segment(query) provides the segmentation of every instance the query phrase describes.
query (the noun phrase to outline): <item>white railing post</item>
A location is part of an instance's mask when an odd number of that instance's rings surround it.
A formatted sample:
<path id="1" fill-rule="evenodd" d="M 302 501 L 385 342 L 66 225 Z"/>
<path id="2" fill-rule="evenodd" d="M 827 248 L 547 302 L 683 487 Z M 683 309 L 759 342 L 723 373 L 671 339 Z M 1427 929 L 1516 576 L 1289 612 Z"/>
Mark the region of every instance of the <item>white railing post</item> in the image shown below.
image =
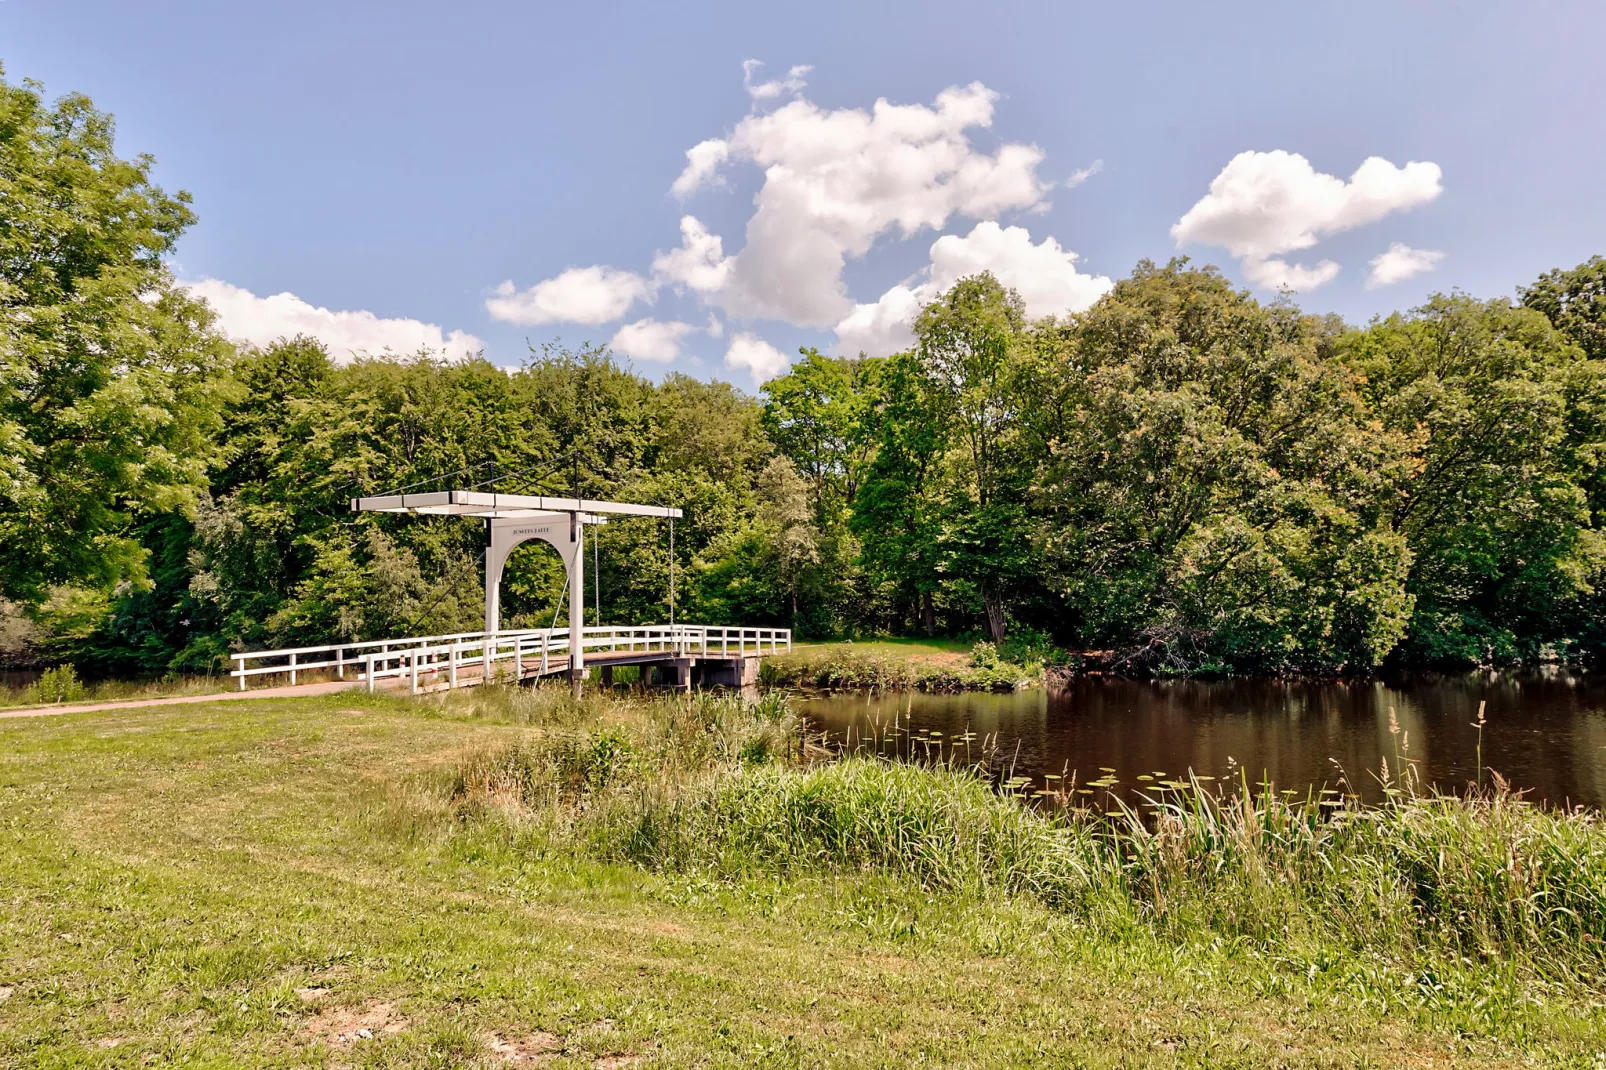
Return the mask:
<path id="1" fill-rule="evenodd" d="M 246 657 L 237 655 L 230 658 L 238 662 L 239 680 L 239 690 L 244 691 L 247 689 L 245 672 L 246 668 Z"/>
<path id="2" fill-rule="evenodd" d="M 370 694 L 374 693 L 375 689 L 374 662 L 374 653 L 370 652 L 365 655 L 365 677 L 367 689 Z"/>
<path id="3" fill-rule="evenodd" d="M 418 651 L 416 647 L 414 650 L 407 652 L 410 664 L 410 692 L 415 695 L 418 693 Z"/>
<path id="4" fill-rule="evenodd" d="M 449 663 L 449 678 L 448 683 L 449 689 L 455 689 L 458 685 L 458 665 L 459 643 L 455 639 L 450 645 L 448 657 Z"/>
<path id="5" fill-rule="evenodd" d="M 337 679 L 344 679 L 344 647 L 336 647 L 336 657 Z"/>
<path id="6" fill-rule="evenodd" d="M 290 673 L 289 671 L 291 687 L 297 685 L 297 654 L 291 653 L 289 659 Z"/>

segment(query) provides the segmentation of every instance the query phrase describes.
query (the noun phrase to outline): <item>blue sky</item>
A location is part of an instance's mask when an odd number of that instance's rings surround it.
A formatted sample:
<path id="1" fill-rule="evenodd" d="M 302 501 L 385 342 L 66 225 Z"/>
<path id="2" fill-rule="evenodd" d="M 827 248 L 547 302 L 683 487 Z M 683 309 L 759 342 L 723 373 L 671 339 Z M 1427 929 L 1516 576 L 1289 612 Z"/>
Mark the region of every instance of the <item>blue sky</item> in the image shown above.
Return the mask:
<path id="1" fill-rule="evenodd" d="M 913 307 L 958 273 L 986 267 L 1019 286 L 1035 313 L 1081 308 L 1141 258 L 1187 253 L 1268 297 L 1290 282 L 1305 307 L 1359 321 L 1454 287 L 1487 297 L 1606 249 L 1606 64 L 1606 3 L 1329 3 L 672 5 L 64 3 L 60 0 L 0 0 L 0 54 L 8 79 L 39 78 L 51 94 L 83 90 L 118 117 L 120 151 L 154 153 L 163 184 L 192 191 L 201 220 L 179 247 L 174 271 L 219 305 L 225 328 L 245 339 L 298 328 L 321 332 L 337 352 L 434 342 L 517 364 L 528 341 L 615 342 L 649 375 L 673 368 L 753 387 L 801 344 L 856 351 L 899 345 Z M 688 150 L 706 142 L 705 170 L 688 172 Z"/>

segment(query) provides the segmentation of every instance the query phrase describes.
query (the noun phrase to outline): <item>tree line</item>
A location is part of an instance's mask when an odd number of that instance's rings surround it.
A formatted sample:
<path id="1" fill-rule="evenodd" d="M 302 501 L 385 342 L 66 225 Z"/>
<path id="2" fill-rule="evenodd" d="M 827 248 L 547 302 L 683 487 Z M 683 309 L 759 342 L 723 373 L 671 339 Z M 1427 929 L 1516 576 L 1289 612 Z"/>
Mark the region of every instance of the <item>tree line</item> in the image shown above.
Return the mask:
<path id="1" fill-rule="evenodd" d="M 1133 672 L 1336 672 L 1396 665 L 1469 666 L 1553 657 L 1595 659 L 1605 643 L 1606 259 L 1547 273 L 1507 300 L 1449 294 L 1359 327 L 1235 289 L 1214 268 L 1144 262 L 1085 314 L 1034 322 L 991 275 L 963 279 L 921 312 L 907 352 L 846 358 L 809 351 L 758 395 L 672 373 L 653 383 L 596 346 L 540 348 L 516 370 L 416 355 L 338 361 L 313 339 L 287 338 L 261 349 L 229 343 L 208 308 L 175 283 L 165 260 L 194 217 L 188 196 L 157 187 L 150 158 L 119 159 L 111 119 L 79 95 L 47 103 L 36 85 L 0 83 L 0 652 L 12 662 L 70 661 L 102 675 L 214 670 L 236 649 L 478 628 L 484 529 L 463 519 L 350 514 L 348 498 L 454 476 L 520 489 L 681 505 L 672 554 L 663 522 L 623 518 L 600 529 L 589 601 L 609 623 L 663 620 L 673 593 L 681 619 L 792 626 L 805 635 L 962 634 L 1092 651 Z M 554 554 L 532 545 L 515 553 L 504 580 L 504 616 L 515 624 L 547 624 L 557 617 L 563 574 Z"/>

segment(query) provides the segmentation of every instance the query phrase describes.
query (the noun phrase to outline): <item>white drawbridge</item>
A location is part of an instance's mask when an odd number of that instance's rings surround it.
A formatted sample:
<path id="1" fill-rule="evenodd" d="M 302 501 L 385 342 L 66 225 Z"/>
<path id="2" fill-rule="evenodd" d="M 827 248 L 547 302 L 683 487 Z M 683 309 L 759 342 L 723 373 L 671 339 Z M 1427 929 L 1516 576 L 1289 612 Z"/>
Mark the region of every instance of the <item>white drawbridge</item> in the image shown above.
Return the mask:
<path id="1" fill-rule="evenodd" d="M 567 673 L 575 697 L 580 695 L 589 655 L 610 679 L 614 665 L 642 665 L 644 675 L 656 672 L 674 686 L 689 687 L 696 677 L 707 683 L 746 684 L 755 679 L 758 657 L 791 650 L 791 630 L 675 624 L 672 575 L 669 625 L 609 628 L 584 626 L 585 527 L 605 524 L 608 514 L 678 519 L 682 510 L 670 507 L 469 489 L 395 494 L 351 499 L 351 511 L 460 516 L 486 520 L 491 535 L 485 557 L 485 632 L 258 651 L 233 655 L 242 691 L 251 677 L 288 673 L 292 684 L 308 670 L 331 670 L 342 680 L 349 669 L 372 690 L 386 678 L 409 680 L 412 691 L 435 686 L 453 687 L 487 681 L 506 669 L 515 678 Z M 569 612 L 567 628 L 501 630 L 500 581 L 511 550 L 529 540 L 545 541 L 556 549 L 565 566 Z"/>

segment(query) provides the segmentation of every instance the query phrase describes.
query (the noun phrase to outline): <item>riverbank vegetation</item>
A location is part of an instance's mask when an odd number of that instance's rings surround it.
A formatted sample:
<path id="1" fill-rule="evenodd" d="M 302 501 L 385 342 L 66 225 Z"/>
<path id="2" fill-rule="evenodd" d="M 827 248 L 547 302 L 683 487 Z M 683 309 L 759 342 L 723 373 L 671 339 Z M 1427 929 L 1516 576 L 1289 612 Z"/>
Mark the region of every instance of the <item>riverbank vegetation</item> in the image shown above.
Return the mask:
<path id="1" fill-rule="evenodd" d="M 796 688 L 829 690 L 910 691 L 950 692 L 969 691 L 1012 691 L 1042 685 L 1045 681 L 1045 657 L 1060 657 L 1052 647 L 1035 646 L 1011 640 L 1001 649 L 988 641 L 962 641 L 883 640 L 801 644 L 788 654 L 766 658 L 761 668 L 760 685 L 766 688 Z"/>
<path id="2" fill-rule="evenodd" d="M 834 358 L 811 350 L 753 397 L 727 384 L 668 374 L 652 382 L 593 345 L 537 347 L 517 370 L 417 355 L 331 353 L 307 337 L 255 349 L 225 340 L 207 306 L 174 280 L 167 259 L 195 217 L 188 197 L 153 184 L 150 159 L 117 156 L 110 118 L 79 96 L 48 103 L 36 85 L 0 82 L 0 171 L 8 176 L 7 225 L 0 236 L 0 650 L 12 664 L 74 663 L 85 678 L 218 672 L 231 650 L 472 629 L 479 619 L 481 530 L 453 519 L 351 515 L 348 498 L 405 486 L 471 484 L 676 504 L 686 510 L 672 552 L 661 524 L 625 518 L 602 531 L 597 549 L 602 616 L 620 624 L 664 619 L 674 592 L 680 619 L 791 626 L 807 637 L 980 634 L 999 648 L 1024 633 L 1130 673 L 1364 672 L 1382 664 L 1453 667 L 1556 658 L 1596 661 L 1606 640 L 1603 444 L 1606 436 L 1606 261 L 1599 257 L 1520 286 L 1516 300 L 1441 294 L 1362 326 L 1238 291 L 1213 268 L 1143 262 L 1083 315 L 1029 323 L 1018 298 L 987 275 L 962 280 L 922 312 L 907 352 Z M 550 623 L 562 580 L 554 555 L 530 546 L 516 554 L 504 579 L 503 611 L 512 624 Z"/>
<path id="3" fill-rule="evenodd" d="M 781 699 L 590 697 L 578 707 L 561 691 L 488 689 L 413 700 L 352 694 L 0 721 L 4 851 L 0 853 L 0 1063 L 46 1065 L 659 1066 L 1177 1066 L 1539 1065 L 1593 1069 L 1605 1050 L 1606 833 L 1597 816 L 1541 811 L 1497 792 L 1469 801 L 1406 794 L 1368 811 L 1177 789 L 1162 812 L 1114 819 L 1047 810 L 962 764 L 896 765 L 868 757 L 833 758 L 808 745 Z"/>

